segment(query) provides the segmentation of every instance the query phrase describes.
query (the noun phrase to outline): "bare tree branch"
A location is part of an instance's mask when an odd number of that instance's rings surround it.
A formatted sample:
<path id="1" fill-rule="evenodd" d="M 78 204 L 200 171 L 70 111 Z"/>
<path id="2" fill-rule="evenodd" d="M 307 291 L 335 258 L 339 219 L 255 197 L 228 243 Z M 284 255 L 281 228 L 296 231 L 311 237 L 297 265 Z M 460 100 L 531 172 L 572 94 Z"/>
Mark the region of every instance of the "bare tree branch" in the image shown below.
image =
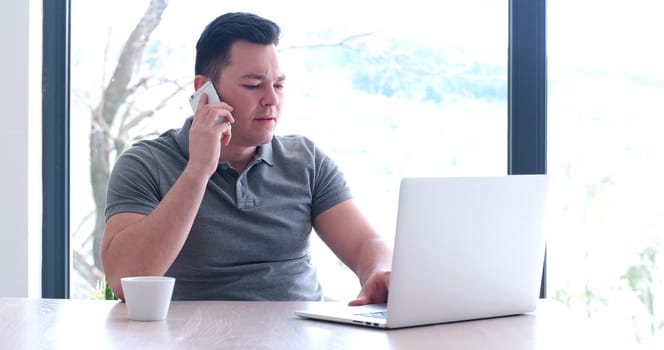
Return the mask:
<path id="1" fill-rule="evenodd" d="M 100 107 L 107 124 L 111 124 L 119 106 L 127 95 L 127 87 L 139 65 L 145 48 L 150 39 L 150 35 L 161 21 L 161 16 L 168 4 L 168 0 L 151 0 L 143 16 L 130 35 L 123 48 L 112 76 L 104 92 L 104 98 Z"/>
<path id="2" fill-rule="evenodd" d="M 175 85 L 175 89 L 168 95 L 160 101 L 157 105 L 150 109 L 136 114 L 130 113 L 129 112 L 125 113 L 128 121 L 124 121 L 122 122 L 119 134 L 125 134 L 140 123 L 142 121 L 153 116 L 157 112 L 165 108 L 169 101 L 175 97 L 186 88 L 187 84 L 183 85 L 175 80 L 167 79 L 161 79 L 157 85 L 171 84 Z M 191 80 L 187 83 L 190 84 Z"/>
<path id="3" fill-rule="evenodd" d="M 298 45 L 288 46 L 280 48 L 279 52 L 280 51 L 294 50 L 301 49 L 319 48 L 330 47 L 349 47 L 348 43 L 361 38 L 373 35 L 372 31 L 367 33 L 357 34 L 342 39 L 337 42 L 316 44 Z"/>
<path id="4" fill-rule="evenodd" d="M 106 199 L 106 187 L 110 173 L 110 157 L 114 150 L 115 142 L 112 136 L 111 127 L 118 116 L 118 112 L 127 102 L 127 97 L 135 93 L 145 82 L 140 81 L 130 87 L 130 85 L 141 65 L 143 55 L 152 33 L 159 24 L 163 13 L 168 5 L 168 0 L 150 0 L 148 7 L 124 44 L 112 75 L 101 95 L 99 102 L 92 115 L 90 138 L 90 175 L 94 202 L 96 211 L 95 226 L 93 233 L 93 253 L 95 269 L 101 270 L 101 261 L 100 257 L 101 241 L 105 224 L 104 210 Z"/>

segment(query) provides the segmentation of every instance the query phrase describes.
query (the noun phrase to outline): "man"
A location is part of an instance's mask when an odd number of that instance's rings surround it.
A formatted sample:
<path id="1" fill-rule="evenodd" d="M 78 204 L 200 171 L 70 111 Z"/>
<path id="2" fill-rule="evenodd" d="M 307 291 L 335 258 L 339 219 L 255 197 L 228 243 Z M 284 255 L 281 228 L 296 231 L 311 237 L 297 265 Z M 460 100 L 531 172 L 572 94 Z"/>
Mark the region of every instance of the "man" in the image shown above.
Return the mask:
<path id="1" fill-rule="evenodd" d="M 310 261 L 308 238 L 312 228 L 340 259 L 356 273 L 362 287 L 356 300 L 350 301 L 351 305 L 386 302 L 391 264 L 391 251 L 357 209 L 340 170 L 312 141 L 300 136 L 273 136 L 282 107 L 285 76 L 280 69 L 277 50 L 280 28 L 271 21 L 248 13 L 228 13 L 217 18 L 206 27 L 197 44 L 194 87 L 198 90 L 208 79 L 213 82 L 222 102 L 208 104 L 208 96 L 203 94 L 193 117 L 186 120 L 182 128 L 171 130 L 153 140 L 141 141 L 122 154 L 115 165 L 109 182 L 102 259 L 106 276 L 114 293 L 123 299 L 120 278 L 135 275 L 166 275 L 176 277 L 174 299 L 277 300 L 321 300 L 323 292 Z"/>

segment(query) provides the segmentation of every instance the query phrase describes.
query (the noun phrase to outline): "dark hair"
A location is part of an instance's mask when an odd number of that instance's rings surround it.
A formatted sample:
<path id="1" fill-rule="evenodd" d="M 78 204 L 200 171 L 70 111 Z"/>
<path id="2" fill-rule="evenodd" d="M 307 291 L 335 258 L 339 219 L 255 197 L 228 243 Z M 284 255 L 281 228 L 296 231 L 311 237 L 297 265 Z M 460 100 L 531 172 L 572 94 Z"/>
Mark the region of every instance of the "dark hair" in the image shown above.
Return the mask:
<path id="1" fill-rule="evenodd" d="M 278 45 L 281 30 L 276 23 L 251 13 L 235 12 L 221 15 L 208 24 L 202 33 L 196 45 L 195 75 L 205 75 L 213 80 L 218 79 L 221 68 L 230 63 L 230 50 L 233 43 L 237 41 L 242 40 L 257 44 L 271 45 L 270 44 Z"/>

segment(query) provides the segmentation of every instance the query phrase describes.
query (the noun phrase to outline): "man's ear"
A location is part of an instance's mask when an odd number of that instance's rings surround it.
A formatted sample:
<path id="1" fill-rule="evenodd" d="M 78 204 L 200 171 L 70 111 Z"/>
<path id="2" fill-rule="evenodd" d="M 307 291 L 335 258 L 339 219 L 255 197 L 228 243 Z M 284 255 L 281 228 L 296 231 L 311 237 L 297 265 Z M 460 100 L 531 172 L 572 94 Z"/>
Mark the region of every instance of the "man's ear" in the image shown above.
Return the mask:
<path id="1" fill-rule="evenodd" d="M 201 75 L 196 75 L 194 79 L 194 86 L 195 90 L 198 90 L 203 84 L 209 80 L 210 80 L 207 76 Z"/>

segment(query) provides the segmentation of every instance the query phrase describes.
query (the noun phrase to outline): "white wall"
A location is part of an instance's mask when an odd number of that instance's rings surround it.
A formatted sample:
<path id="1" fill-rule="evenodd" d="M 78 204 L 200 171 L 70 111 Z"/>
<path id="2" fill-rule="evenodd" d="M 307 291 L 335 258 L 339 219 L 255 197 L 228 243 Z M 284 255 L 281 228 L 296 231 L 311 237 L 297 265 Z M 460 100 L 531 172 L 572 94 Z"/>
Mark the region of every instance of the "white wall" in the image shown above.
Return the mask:
<path id="1" fill-rule="evenodd" d="M 29 1 L 7 1 L 0 5 L 0 43 L 3 52 L 0 56 L 0 101 L 3 131 L 0 138 L 0 149 L 3 166 L 0 175 L 0 296 L 39 297 L 41 292 L 41 109 L 41 1 L 31 0 Z"/>

